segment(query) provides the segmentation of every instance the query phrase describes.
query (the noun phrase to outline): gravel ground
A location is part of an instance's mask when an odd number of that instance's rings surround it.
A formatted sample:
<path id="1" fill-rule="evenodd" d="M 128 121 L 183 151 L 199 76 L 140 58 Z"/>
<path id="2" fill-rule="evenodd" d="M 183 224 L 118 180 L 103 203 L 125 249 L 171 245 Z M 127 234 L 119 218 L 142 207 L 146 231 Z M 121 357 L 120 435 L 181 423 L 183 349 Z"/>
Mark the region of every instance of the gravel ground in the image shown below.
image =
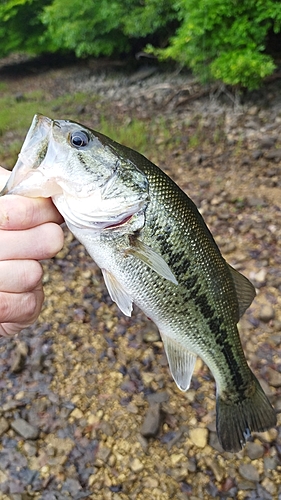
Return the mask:
<path id="1" fill-rule="evenodd" d="M 0 415 L 0 498 L 4 500 L 62 500 L 66 499 L 133 500 L 281 499 L 281 420 L 278 414 L 278 426 L 264 433 L 254 434 L 244 449 L 238 454 L 225 453 L 220 447 L 215 431 L 215 383 L 206 366 L 198 359 L 190 390 L 182 394 L 172 381 L 159 335 L 153 324 L 135 307 L 132 318 L 125 318 L 109 298 L 99 270 L 87 255 L 84 249 L 66 230 L 65 247 L 54 259 L 44 262 L 45 305 L 36 325 L 23 331 L 16 339 L 0 339 L 1 402 Z M 92 62 L 63 69 L 48 68 L 43 72 L 1 76 L 12 84 L 15 95 L 32 87 L 48 89 L 51 94 L 80 91 L 98 94 L 97 108 L 76 109 L 80 121 L 98 128 L 101 109 L 110 102 L 111 114 L 120 117 L 165 120 L 171 136 L 178 137 L 177 147 L 167 153 L 166 146 L 169 141 L 166 136 L 155 137 L 155 150 L 150 158 L 167 171 L 198 205 L 228 262 L 247 275 L 257 287 L 257 297 L 241 321 L 239 327 L 247 359 L 276 409 L 281 411 L 281 185 L 280 174 L 281 152 L 281 101 L 278 81 L 270 83 L 262 90 L 244 97 L 242 102 L 222 88 L 213 89 L 205 96 L 197 97 L 202 89 L 188 76 L 162 73 L 151 66 L 139 73 L 109 68 Z M 57 118 L 65 118 L 63 111 L 59 109 L 55 112 Z"/>

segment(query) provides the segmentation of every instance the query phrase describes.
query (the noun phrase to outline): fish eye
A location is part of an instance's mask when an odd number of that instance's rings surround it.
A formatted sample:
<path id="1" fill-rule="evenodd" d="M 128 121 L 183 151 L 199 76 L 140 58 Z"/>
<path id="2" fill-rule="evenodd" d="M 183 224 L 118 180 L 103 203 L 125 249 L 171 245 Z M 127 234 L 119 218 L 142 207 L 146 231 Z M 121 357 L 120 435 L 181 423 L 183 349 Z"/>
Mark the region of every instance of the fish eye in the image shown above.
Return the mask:
<path id="1" fill-rule="evenodd" d="M 71 145 L 78 149 L 82 148 L 88 145 L 89 141 L 89 137 L 87 133 L 84 131 L 80 130 L 72 133 L 70 137 L 70 141 Z"/>

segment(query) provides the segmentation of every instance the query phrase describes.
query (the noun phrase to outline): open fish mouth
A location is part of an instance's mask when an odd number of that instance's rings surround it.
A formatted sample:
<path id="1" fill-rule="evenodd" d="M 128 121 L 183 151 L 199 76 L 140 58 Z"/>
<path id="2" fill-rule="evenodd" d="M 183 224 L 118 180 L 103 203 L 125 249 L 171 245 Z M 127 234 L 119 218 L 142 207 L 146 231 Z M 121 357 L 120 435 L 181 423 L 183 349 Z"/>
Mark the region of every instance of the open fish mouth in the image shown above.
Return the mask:
<path id="1" fill-rule="evenodd" d="M 148 195 L 146 181 L 140 173 L 136 174 L 132 182 L 129 178 L 128 167 L 121 164 L 121 160 L 117 159 L 107 147 L 107 159 L 103 162 L 104 147 L 100 139 L 90 131 L 75 123 L 65 120 L 54 120 L 41 115 L 35 115 L 20 152 L 15 166 L 10 177 L 0 195 L 13 194 L 34 197 L 52 197 L 54 203 L 67 222 L 76 227 L 100 230 L 107 229 L 117 229 L 129 222 L 136 213 L 141 215 L 147 204 Z M 73 135 L 81 133 L 81 128 L 83 133 L 89 137 L 89 144 L 86 151 L 73 147 L 70 140 Z"/>

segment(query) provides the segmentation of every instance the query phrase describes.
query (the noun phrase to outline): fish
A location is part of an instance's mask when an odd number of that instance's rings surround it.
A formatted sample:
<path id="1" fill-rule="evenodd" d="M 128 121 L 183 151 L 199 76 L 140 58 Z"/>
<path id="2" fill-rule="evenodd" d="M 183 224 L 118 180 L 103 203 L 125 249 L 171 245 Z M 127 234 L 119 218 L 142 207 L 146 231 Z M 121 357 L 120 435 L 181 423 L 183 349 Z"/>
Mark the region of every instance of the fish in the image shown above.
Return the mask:
<path id="1" fill-rule="evenodd" d="M 228 264 L 223 257 L 211 233 L 194 203 L 161 169 L 137 152 L 114 141 L 102 134 L 70 120 L 53 119 L 37 114 L 33 119 L 14 168 L 0 196 L 13 194 L 31 197 L 51 197 L 69 229 L 84 246 L 92 258 L 100 268 L 110 296 L 124 314 L 131 317 L 134 303 L 158 326 L 172 376 L 179 390 L 185 391 L 189 388 L 198 355 L 208 366 L 216 382 L 216 425 L 219 442 L 225 451 L 236 452 L 242 448 L 252 433 L 266 430 L 276 425 L 276 413 L 247 362 L 243 350 L 238 332 L 237 323 L 255 297 L 255 289 L 248 279 Z"/>

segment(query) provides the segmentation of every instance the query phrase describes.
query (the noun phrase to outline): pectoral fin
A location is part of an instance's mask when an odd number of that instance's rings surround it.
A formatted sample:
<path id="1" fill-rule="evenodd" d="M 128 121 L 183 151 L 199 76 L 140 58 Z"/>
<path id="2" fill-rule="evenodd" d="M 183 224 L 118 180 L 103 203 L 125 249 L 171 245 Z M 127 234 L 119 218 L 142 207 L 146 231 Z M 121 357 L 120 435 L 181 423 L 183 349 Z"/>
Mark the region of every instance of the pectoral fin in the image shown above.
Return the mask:
<path id="1" fill-rule="evenodd" d="M 126 250 L 126 253 L 130 254 L 141 260 L 158 274 L 162 277 L 170 281 L 176 285 L 179 284 L 175 277 L 170 268 L 163 258 L 158 254 L 151 248 L 140 240 L 135 239 L 132 246 L 129 250 Z"/>
<path id="2" fill-rule="evenodd" d="M 252 302 L 256 294 L 255 289 L 251 282 L 243 275 L 232 267 L 232 266 L 228 265 L 233 279 L 239 307 L 239 320 Z"/>
<path id="3" fill-rule="evenodd" d="M 190 385 L 191 380 L 195 365 L 196 359 L 196 355 L 189 351 L 178 343 L 167 336 L 161 332 L 161 337 L 163 342 L 169 365 L 171 373 L 179 389 L 183 391 L 187 391 Z"/>
<path id="4" fill-rule="evenodd" d="M 101 269 L 107 289 L 111 298 L 118 306 L 121 311 L 127 316 L 131 316 L 132 311 L 133 307 L 133 302 L 131 297 L 127 293 L 122 286 L 110 272 L 104 269 Z"/>

